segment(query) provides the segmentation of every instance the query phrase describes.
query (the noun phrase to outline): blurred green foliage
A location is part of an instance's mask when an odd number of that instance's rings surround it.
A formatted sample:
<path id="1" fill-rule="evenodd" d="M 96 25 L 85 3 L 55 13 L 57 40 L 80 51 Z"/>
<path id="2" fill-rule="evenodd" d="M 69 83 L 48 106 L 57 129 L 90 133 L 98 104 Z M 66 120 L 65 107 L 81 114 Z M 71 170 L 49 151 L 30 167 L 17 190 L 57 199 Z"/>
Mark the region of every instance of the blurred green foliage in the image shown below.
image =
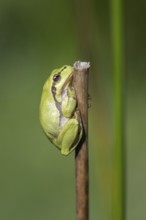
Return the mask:
<path id="1" fill-rule="evenodd" d="M 33 1 L 17 1 L 1 0 L 0 5 L 0 104 L 0 172 L 1 176 L 0 183 L 0 220 L 43 220 L 52 219 L 56 220 L 75 219 L 75 201 L 74 154 L 65 158 L 61 156 L 58 150 L 53 147 L 44 135 L 40 127 L 38 117 L 40 97 L 43 84 L 51 70 L 66 64 L 72 65 L 76 60 L 91 60 L 91 65 L 90 81 L 91 107 L 89 111 L 89 146 L 90 168 L 90 216 L 92 220 L 100 219 L 109 220 L 111 213 L 111 173 L 113 120 L 114 116 L 112 106 L 112 89 L 113 83 L 111 61 L 111 46 L 110 5 L 108 0 L 74 1 L 63 0 L 47 1 L 43 0 Z M 124 9 L 125 59 L 126 65 L 125 74 L 126 78 L 125 89 L 125 122 L 127 171 L 126 175 L 127 193 L 127 220 L 144 220 L 146 216 L 146 192 L 145 155 L 146 151 L 145 142 L 146 119 L 144 115 L 146 109 L 145 98 L 146 94 L 145 57 L 145 49 L 144 44 L 146 36 L 146 31 L 144 27 L 146 18 L 145 11 L 146 2 L 144 0 L 136 1 L 129 0 L 124 2 Z"/>

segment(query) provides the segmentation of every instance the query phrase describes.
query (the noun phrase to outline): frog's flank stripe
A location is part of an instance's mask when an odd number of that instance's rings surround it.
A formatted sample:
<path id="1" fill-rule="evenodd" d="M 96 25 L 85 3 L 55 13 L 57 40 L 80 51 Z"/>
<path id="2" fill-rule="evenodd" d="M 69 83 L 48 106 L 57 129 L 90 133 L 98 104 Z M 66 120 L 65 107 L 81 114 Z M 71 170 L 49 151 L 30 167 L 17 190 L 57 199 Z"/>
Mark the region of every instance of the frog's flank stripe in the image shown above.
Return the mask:
<path id="1" fill-rule="evenodd" d="M 61 122 L 61 118 L 63 114 L 62 111 L 61 106 L 61 102 L 58 102 L 56 98 L 56 87 L 55 86 L 57 82 L 53 81 L 53 83 L 51 89 L 52 94 L 55 102 L 56 108 L 58 109 L 59 113 L 59 125 Z M 60 75 L 62 71 L 67 67 L 65 66 L 61 69 L 61 71 L 57 73 Z"/>
<path id="2" fill-rule="evenodd" d="M 56 96 L 56 89 L 55 84 L 57 83 L 53 82 L 53 84 L 51 88 L 51 92 L 52 92 L 55 103 L 57 110 L 58 108 L 59 114 L 59 122 L 60 120 L 62 115 L 61 104 L 61 103 L 57 101 Z"/>

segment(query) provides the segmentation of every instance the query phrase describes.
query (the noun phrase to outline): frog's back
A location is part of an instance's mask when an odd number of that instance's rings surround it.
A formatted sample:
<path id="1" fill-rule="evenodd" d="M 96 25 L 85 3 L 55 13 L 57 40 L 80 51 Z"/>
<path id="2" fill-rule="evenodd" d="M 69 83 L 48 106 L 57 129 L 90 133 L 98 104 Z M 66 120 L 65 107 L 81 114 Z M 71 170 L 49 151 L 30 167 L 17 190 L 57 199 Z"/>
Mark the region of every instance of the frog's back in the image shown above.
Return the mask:
<path id="1" fill-rule="evenodd" d="M 49 85 L 47 90 L 44 84 L 44 87 L 41 99 L 40 108 L 40 121 L 43 129 L 47 136 L 51 138 L 52 137 L 57 136 L 59 131 L 59 113 L 58 108 L 57 110 L 55 104 L 51 91 L 49 89 Z"/>

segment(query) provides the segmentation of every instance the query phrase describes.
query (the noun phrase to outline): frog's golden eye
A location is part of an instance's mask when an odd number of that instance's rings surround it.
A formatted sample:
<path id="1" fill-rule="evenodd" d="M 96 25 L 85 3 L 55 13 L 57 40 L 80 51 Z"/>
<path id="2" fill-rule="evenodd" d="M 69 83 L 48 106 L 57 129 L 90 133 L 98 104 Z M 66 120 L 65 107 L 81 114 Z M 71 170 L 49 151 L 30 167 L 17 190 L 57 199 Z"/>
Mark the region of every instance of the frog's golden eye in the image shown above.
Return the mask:
<path id="1" fill-rule="evenodd" d="M 53 76 L 53 81 L 56 82 L 60 80 L 61 79 L 60 72 L 56 74 Z"/>

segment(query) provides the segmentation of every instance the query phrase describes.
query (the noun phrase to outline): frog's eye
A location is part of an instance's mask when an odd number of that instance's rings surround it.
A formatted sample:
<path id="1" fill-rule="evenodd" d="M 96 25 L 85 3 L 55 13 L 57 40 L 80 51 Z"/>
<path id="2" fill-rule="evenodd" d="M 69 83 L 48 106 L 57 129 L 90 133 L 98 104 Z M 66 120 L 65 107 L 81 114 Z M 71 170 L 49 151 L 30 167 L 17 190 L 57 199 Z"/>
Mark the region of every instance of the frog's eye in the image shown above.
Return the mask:
<path id="1" fill-rule="evenodd" d="M 60 72 L 56 74 L 53 76 L 53 81 L 56 82 L 60 80 L 61 79 Z"/>

